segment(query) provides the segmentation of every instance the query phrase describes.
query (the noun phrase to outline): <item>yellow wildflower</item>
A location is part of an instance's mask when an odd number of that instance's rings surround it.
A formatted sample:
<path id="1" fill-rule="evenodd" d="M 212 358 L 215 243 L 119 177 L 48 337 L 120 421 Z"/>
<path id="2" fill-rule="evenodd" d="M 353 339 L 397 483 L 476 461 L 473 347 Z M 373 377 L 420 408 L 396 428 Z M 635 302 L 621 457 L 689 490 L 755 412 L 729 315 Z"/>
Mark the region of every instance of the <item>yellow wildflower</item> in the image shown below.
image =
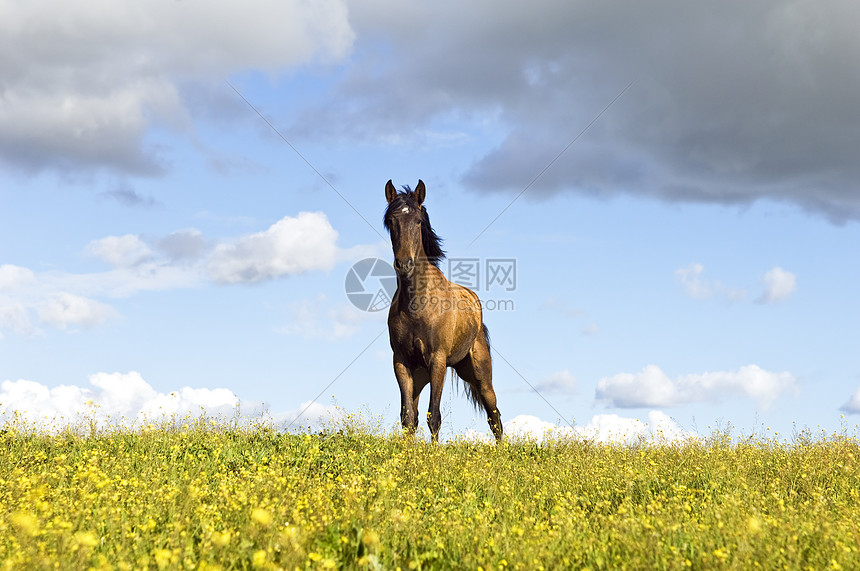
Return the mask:
<path id="1" fill-rule="evenodd" d="M 253 554 L 252 559 L 252 565 L 256 568 L 260 568 L 266 565 L 267 555 L 265 550 L 258 550 Z"/>
<path id="2" fill-rule="evenodd" d="M 172 555 L 170 550 L 165 549 L 157 549 L 154 553 L 154 557 L 157 565 L 159 569 L 164 569 L 168 568 L 171 564 Z"/>
<path id="3" fill-rule="evenodd" d="M 215 530 L 211 535 L 211 540 L 213 544 L 219 547 L 223 547 L 227 545 L 230 541 L 230 535 L 229 531 L 220 532 Z"/>
<path id="4" fill-rule="evenodd" d="M 272 522 L 273 517 L 270 512 L 264 509 L 260 508 L 255 508 L 251 514 L 251 519 L 256 523 L 264 527 L 268 527 Z"/>
<path id="5" fill-rule="evenodd" d="M 39 520 L 33 515 L 29 513 L 19 511 L 11 515 L 11 521 L 16 528 L 21 532 L 27 535 L 34 536 L 39 532 Z"/>
<path id="6" fill-rule="evenodd" d="M 367 548 L 372 549 L 376 548 L 380 544 L 380 539 L 379 535 L 376 531 L 372 530 L 367 530 L 363 532 L 362 542 Z"/>
<path id="7" fill-rule="evenodd" d="M 762 522 L 759 518 L 755 516 L 750 516 L 747 522 L 747 528 L 750 534 L 759 534 L 762 530 Z"/>
<path id="8" fill-rule="evenodd" d="M 90 548 L 94 547 L 98 544 L 98 540 L 94 534 L 91 532 L 78 531 L 80 532 L 75 533 L 73 537 L 74 543 L 79 547 L 85 547 Z"/>

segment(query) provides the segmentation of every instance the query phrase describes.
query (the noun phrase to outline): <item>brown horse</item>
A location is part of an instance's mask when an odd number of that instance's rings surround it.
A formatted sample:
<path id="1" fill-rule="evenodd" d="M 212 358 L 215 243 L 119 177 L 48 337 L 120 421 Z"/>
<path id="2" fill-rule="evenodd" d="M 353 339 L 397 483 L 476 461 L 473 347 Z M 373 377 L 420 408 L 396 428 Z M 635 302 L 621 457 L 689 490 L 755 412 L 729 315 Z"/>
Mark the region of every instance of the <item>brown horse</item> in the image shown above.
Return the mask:
<path id="1" fill-rule="evenodd" d="M 486 412 L 490 427 L 497 441 L 502 439 L 502 424 L 492 383 L 492 368 L 488 330 L 482 321 L 482 310 L 478 296 L 467 288 L 449 281 L 438 267 L 445 254 L 441 247 L 441 240 L 432 229 L 427 212 L 423 204 L 426 191 L 424 183 L 420 179 L 414 191 L 404 186 L 404 192 L 398 192 L 390 180 L 384 191 L 388 204 L 383 223 L 391 236 L 398 287 L 390 307 L 388 323 L 394 370 L 401 394 L 401 422 L 405 431 L 413 435 L 418 425 L 417 407 L 421 391 L 429 382 L 431 390 L 428 423 L 433 442 L 437 442 L 441 423 L 440 403 L 447 368 L 451 366 L 465 384 L 467 394 L 475 407 L 482 407 Z"/>

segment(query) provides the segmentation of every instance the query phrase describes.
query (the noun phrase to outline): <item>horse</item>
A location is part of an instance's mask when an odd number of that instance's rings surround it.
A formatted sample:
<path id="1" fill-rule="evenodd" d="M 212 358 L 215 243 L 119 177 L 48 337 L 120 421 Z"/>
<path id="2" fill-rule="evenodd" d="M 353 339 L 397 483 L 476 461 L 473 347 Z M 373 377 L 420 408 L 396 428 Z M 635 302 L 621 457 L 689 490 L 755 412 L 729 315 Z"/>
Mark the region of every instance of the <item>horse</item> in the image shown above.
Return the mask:
<path id="1" fill-rule="evenodd" d="M 384 188 L 387 204 L 383 221 L 391 239 L 398 287 L 389 308 L 388 323 L 390 343 L 393 353 L 393 366 L 401 397 L 401 423 L 405 433 L 411 435 L 417 430 L 419 395 L 426 385 L 430 385 L 428 424 L 433 442 L 437 442 L 441 423 L 440 403 L 447 369 L 451 367 L 464 384 L 466 394 L 476 410 L 483 407 L 491 430 L 498 443 L 503 437 L 503 428 L 492 383 L 492 362 L 489 332 L 482 319 L 481 303 L 475 292 L 446 278 L 439 266 L 446 255 L 441 246 L 442 241 L 432 228 L 427 211 L 423 205 L 426 194 L 425 184 L 420 179 L 414 191 L 407 186 L 399 193 L 390 179 Z"/>

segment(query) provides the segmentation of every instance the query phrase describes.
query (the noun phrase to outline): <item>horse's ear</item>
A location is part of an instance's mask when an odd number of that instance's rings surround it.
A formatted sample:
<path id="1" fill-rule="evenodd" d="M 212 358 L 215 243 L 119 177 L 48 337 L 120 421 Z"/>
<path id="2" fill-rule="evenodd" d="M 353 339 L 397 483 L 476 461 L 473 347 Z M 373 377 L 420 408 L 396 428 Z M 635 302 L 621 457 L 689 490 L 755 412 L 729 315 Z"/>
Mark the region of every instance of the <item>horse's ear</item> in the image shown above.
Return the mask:
<path id="1" fill-rule="evenodd" d="M 389 180 L 386 185 L 385 190 L 385 195 L 388 203 L 391 203 L 395 198 L 397 194 L 397 191 L 391 180 Z"/>
<path id="2" fill-rule="evenodd" d="M 414 194 L 417 201 L 418 205 L 420 205 L 424 202 L 426 191 L 425 185 L 422 180 L 419 179 L 418 183 L 415 189 Z"/>

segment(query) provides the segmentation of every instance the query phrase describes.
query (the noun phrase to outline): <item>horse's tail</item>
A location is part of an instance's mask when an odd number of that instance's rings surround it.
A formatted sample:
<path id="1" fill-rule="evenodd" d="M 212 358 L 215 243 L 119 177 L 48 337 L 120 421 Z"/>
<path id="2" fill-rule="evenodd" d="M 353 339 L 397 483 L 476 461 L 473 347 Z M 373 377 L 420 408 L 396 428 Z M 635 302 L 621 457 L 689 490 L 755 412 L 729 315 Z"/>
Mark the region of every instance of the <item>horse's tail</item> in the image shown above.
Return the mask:
<path id="1" fill-rule="evenodd" d="M 477 412 L 483 409 L 482 407 L 479 395 L 477 389 L 469 382 L 461 378 L 461 385 L 464 387 L 466 396 Z M 489 331 L 486 324 L 482 323 L 483 336 L 486 344 L 491 364 L 492 362 L 492 358 Z M 460 378 L 455 368 L 451 368 L 452 378 Z"/>
<path id="2" fill-rule="evenodd" d="M 485 323 L 482 323 L 482 327 L 485 340 L 491 364 L 492 364 L 492 358 L 491 343 L 489 331 Z"/>
<path id="3" fill-rule="evenodd" d="M 467 398 L 476 411 L 481 411 L 482 407 L 477 389 L 472 384 L 461 378 L 460 378 L 455 369 L 451 368 L 452 378 L 461 380 L 460 384 L 463 388 Z"/>

